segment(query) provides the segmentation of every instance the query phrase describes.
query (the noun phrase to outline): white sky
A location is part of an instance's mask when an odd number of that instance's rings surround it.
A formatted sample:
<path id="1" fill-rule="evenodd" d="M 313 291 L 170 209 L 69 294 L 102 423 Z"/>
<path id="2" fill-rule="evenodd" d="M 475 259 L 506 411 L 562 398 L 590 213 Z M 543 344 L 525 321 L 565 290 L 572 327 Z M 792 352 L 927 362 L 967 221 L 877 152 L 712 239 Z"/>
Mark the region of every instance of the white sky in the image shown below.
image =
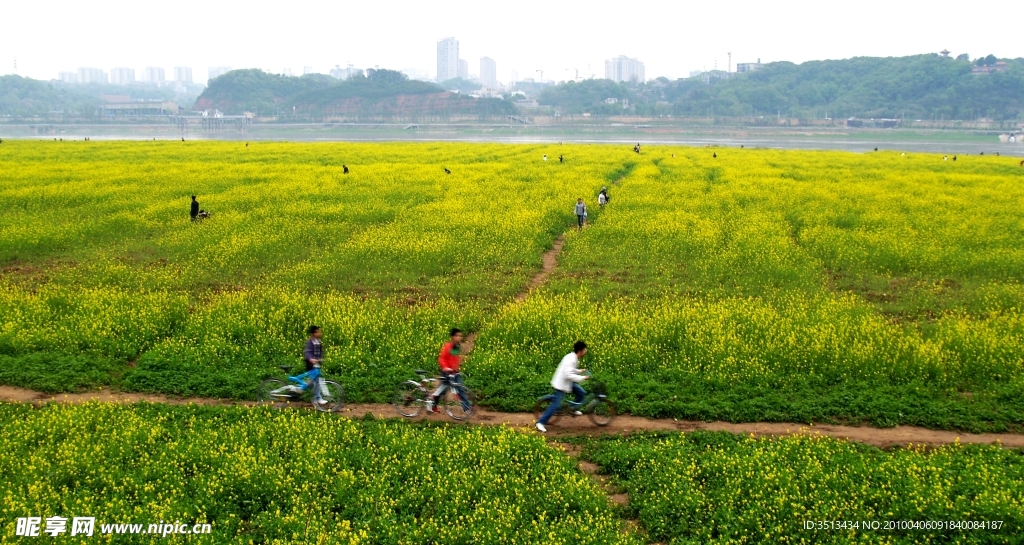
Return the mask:
<path id="1" fill-rule="evenodd" d="M 286 66 L 299 75 L 307 64 L 322 73 L 337 64 L 398 69 L 415 68 L 436 74 L 436 41 L 450 35 L 460 40 L 460 56 L 470 62 L 470 73 L 479 73 L 479 57 L 487 55 L 497 62 L 499 80 L 507 82 L 514 68 L 522 80 L 544 69 L 544 79 L 569 80 L 577 67 L 582 77 L 590 70 L 603 78 L 603 60 L 622 54 L 643 60 L 647 77 L 686 77 L 691 70 L 727 67 L 727 53 L 732 51 L 732 62 L 833 59 L 860 56 L 900 56 L 949 49 L 954 55 L 966 52 L 973 58 L 991 53 L 999 57 L 1024 57 L 1024 4 L 1017 0 L 990 0 L 977 4 L 941 0 L 924 2 L 862 0 L 842 2 L 780 0 L 770 1 L 697 2 L 652 0 L 637 2 L 512 0 L 491 2 L 454 0 L 412 1 L 349 1 L 227 2 L 184 0 L 169 2 L 52 0 L 48 2 L 12 0 L 0 3 L 0 74 L 12 74 L 15 57 L 20 75 L 40 79 L 54 79 L 59 71 L 86 66 L 109 70 L 115 67 L 135 67 L 137 80 L 146 66 L 164 66 L 169 80 L 174 66 L 192 66 L 194 80 L 205 81 L 208 66 L 255 67 L 280 73 Z"/>

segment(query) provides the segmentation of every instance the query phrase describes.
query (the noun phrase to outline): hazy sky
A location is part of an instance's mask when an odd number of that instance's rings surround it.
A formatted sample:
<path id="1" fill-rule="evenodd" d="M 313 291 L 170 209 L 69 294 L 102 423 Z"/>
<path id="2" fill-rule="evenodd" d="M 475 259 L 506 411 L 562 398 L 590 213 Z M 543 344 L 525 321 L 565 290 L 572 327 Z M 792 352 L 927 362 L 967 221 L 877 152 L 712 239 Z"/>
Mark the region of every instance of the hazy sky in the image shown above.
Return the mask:
<path id="1" fill-rule="evenodd" d="M 521 0 L 498 2 L 443 0 L 412 2 L 341 1 L 235 2 L 180 0 L 170 3 L 102 0 L 94 2 L 55 0 L 49 2 L 6 1 L 0 7 L 0 74 L 12 74 L 15 57 L 20 75 L 41 79 L 54 79 L 59 71 L 86 66 L 108 70 L 120 66 L 135 68 L 137 80 L 145 66 L 173 67 L 192 66 L 194 80 L 205 81 L 208 66 L 254 67 L 279 72 L 286 67 L 301 75 L 304 65 L 324 73 L 336 64 L 399 69 L 416 68 L 436 74 L 436 41 L 450 35 L 460 40 L 460 56 L 470 62 L 470 73 L 478 73 L 481 55 L 496 59 L 499 79 L 506 82 L 514 68 L 522 80 L 544 70 L 544 79 L 563 80 L 592 71 L 603 78 L 603 60 L 624 54 L 644 61 L 647 77 L 686 77 L 691 70 L 725 68 L 730 50 L 733 62 L 801 61 L 866 56 L 896 56 L 950 50 L 954 55 L 966 52 L 973 58 L 991 53 L 1001 57 L 1024 57 L 1024 38 L 1021 31 L 1024 6 L 1019 0 L 990 0 L 977 4 L 941 1 L 923 2 L 861 0 L 854 2 L 790 1 L 768 2 L 602 1 L 572 2 Z"/>

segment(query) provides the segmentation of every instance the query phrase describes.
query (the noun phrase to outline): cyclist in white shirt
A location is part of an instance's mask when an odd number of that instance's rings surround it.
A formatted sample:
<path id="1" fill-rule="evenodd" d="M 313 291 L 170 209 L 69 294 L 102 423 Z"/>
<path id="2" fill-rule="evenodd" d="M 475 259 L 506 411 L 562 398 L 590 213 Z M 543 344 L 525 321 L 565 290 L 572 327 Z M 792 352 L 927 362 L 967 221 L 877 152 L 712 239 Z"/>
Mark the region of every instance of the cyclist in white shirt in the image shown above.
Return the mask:
<path id="1" fill-rule="evenodd" d="M 572 393 L 575 397 L 575 401 L 578 405 L 583 402 L 586 392 L 578 383 L 589 378 L 584 374 L 587 370 L 578 368 L 579 360 L 587 353 L 587 344 L 582 341 L 577 341 L 573 347 L 573 351 L 562 358 L 551 380 L 551 384 L 555 391 L 551 402 L 536 424 L 536 428 L 541 432 L 546 432 L 546 424 L 554 413 L 560 406 L 565 394 Z M 577 410 L 575 415 L 580 415 L 583 413 Z"/>

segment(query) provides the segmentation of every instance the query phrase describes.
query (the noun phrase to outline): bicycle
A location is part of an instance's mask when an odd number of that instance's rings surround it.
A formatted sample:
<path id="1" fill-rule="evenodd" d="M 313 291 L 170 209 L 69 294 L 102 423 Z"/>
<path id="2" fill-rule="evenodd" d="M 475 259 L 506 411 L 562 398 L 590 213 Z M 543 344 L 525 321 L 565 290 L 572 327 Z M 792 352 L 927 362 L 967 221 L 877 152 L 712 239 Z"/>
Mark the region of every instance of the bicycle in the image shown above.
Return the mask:
<path id="1" fill-rule="evenodd" d="M 446 388 L 437 402 L 452 419 L 459 421 L 467 419 L 472 415 L 472 406 L 473 396 L 470 390 L 459 382 L 452 382 L 447 376 L 434 378 L 428 377 L 429 373 L 423 369 L 418 369 L 414 372 L 419 376 L 419 380 L 406 380 L 397 385 L 392 402 L 399 414 L 408 418 L 413 418 L 419 415 L 426 405 L 427 401 L 439 384 L 443 384 Z M 469 407 L 464 407 L 459 396 L 460 390 L 469 402 Z"/>
<path id="2" fill-rule="evenodd" d="M 610 424 L 616 415 L 616 407 L 607 397 L 607 388 L 604 383 L 596 382 L 591 382 L 589 391 L 581 403 L 577 403 L 564 396 L 564 402 L 552 415 L 547 424 L 553 424 L 562 415 L 576 417 L 575 411 L 579 411 L 587 415 L 594 424 L 602 427 Z M 554 398 L 554 394 L 548 394 L 537 399 L 532 411 L 535 417 L 535 421 L 538 421 Z M 587 376 L 591 376 L 588 371 Z"/>
<path id="3" fill-rule="evenodd" d="M 285 374 L 290 384 L 280 379 L 270 378 L 263 381 L 257 388 L 257 401 L 262 404 L 268 404 L 280 408 L 292 402 L 300 402 L 308 391 L 310 394 L 310 401 L 315 409 L 322 412 L 337 412 L 344 406 L 344 391 L 341 385 L 336 382 L 325 379 L 319 367 L 296 376 L 291 376 L 287 373 L 294 366 L 278 366 Z"/>

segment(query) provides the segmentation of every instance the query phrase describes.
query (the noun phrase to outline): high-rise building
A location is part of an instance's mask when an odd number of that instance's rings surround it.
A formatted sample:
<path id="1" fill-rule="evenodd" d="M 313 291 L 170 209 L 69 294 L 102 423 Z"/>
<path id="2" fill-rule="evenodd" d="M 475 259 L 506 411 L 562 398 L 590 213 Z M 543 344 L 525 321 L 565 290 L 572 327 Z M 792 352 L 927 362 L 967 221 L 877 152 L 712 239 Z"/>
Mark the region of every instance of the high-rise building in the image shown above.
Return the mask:
<path id="1" fill-rule="evenodd" d="M 518 75 L 518 71 L 516 70 L 511 70 L 510 73 L 510 87 L 514 87 L 515 85 L 519 80 Z"/>
<path id="2" fill-rule="evenodd" d="M 93 83 L 108 83 L 108 79 L 107 74 L 100 69 L 96 68 L 88 68 L 84 67 L 78 69 L 78 83 L 86 84 Z"/>
<path id="3" fill-rule="evenodd" d="M 453 37 L 448 37 L 437 42 L 437 82 L 443 82 L 459 76 L 459 42 Z"/>
<path id="4" fill-rule="evenodd" d="M 218 66 L 216 67 L 208 67 L 208 80 L 212 80 L 226 73 L 231 71 L 231 66 Z"/>
<path id="5" fill-rule="evenodd" d="M 189 67 L 174 67 L 174 80 L 181 83 L 192 83 L 192 69 Z"/>
<path id="6" fill-rule="evenodd" d="M 353 64 L 349 63 L 346 68 L 339 67 L 341 66 L 336 64 L 335 68 L 330 70 L 328 75 L 340 79 L 348 79 L 354 76 L 363 76 L 365 72 L 361 69 L 355 68 Z"/>
<path id="7" fill-rule="evenodd" d="M 488 57 L 482 57 L 480 60 L 480 78 L 481 82 L 485 87 L 492 88 L 497 87 L 496 66 L 495 61 Z"/>
<path id="8" fill-rule="evenodd" d="M 61 71 L 63 72 L 59 72 L 58 78 L 61 82 L 66 83 L 73 84 L 78 83 L 78 74 L 75 72 Z"/>
<path id="9" fill-rule="evenodd" d="M 619 57 L 605 61 L 605 78 L 617 82 L 645 82 L 645 71 L 644 64 L 637 59 L 624 56 Z"/>
<path id="10" fill-rule="evenodd" d="M 118 85 L 126 85 L 135 82 L 135 71 L 131 68 L 113 68 L 110 73 L 110 83 Z"/>
<path id="11" fill-rule="evenodd" d="M 469 66 L 467 61 L 463 59 L 459 59 L 458 64 L 458 77 L 464 80 L 469 80 Z"/>
<path id="12" fill-rule="evenodd" d="M 312 66 L 303 66 L 303 70 L 302 74 L 305 75 L 314 74 L 315 72 Z"/>
<path id="13" fill-rule="evenodd" d="M 165 80 L 165 73 L 164 68 L 160 67 L 148 67 L 145 69 L 146 77 L 146 81 L 152 83 L 163 83 Z"/>

